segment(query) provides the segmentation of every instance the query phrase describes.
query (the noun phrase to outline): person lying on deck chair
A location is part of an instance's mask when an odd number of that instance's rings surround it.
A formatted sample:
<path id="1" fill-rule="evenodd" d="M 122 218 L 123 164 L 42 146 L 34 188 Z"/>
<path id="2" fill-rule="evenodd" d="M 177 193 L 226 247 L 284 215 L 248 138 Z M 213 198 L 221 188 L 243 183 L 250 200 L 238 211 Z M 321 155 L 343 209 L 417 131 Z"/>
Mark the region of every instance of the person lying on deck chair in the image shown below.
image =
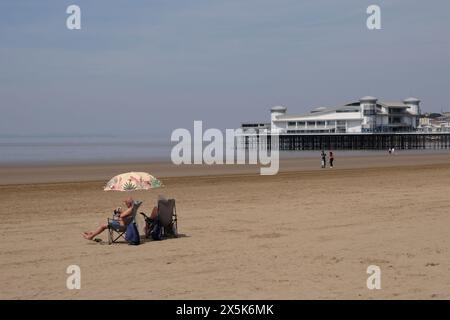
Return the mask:
<path id="1" fill-rule="evenodd" d="M 109 221 L 109 225 L 115 229 L 119 229 L 121 227 L 125 227 L 129 223 L 128 219 L 133 211 L 133 207 L 134 201 L 131 197 L 123 201 L 125 205 L 126 205 L 127 209 L 123 211 L 119 208 L 115 210 L 115 220 Z M 95 236 L 99 235 L 99 234 L 108 229 L 108 224 L 101 224 L 98 228 L 93 231 L 82 232 L 82 236 L 88 240 L 93 240 Z"/>

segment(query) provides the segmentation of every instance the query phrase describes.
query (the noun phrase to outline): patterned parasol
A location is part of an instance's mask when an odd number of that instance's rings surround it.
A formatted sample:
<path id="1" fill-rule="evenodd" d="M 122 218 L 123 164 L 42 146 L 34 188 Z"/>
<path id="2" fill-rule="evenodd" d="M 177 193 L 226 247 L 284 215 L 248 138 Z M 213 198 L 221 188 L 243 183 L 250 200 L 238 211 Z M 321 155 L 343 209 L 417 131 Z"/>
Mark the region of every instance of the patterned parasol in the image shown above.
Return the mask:
<path id="1" fill-rule="evenodd" d="M 163 186 L 162 182 L 153 176 L 148 173 L 142 172 L 128 172 L 116 176 L 111 179 L 105 186 L 104 191 L 128 191 L 147 190 L 161 187 Z"/>

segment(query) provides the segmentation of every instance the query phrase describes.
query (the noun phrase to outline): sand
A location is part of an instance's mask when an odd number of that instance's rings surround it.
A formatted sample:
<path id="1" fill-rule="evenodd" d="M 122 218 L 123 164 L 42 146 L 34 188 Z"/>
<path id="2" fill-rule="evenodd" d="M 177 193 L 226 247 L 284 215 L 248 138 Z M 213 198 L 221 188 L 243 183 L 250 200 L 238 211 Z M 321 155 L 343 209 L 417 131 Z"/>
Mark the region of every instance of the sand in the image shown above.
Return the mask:
<path id="1" fill-rule="evenodd" d="M 260 176 L 245 168 L 178 168 L 175 173 L 170 165 L 121 164 L 101 167 L 93 176 L 96 166 L 24 167 L 1 167 L 0 212 L 2 223 L 0 247 L 0 299 L 310 299 L 450 299 L 450 157 L 446 155 L 399 155 L 395 157 L 337 158 L 335 169 L 317 170 L 318 159 L 287 160 L 277 176 Z M 124 197 L 124 193 L 103 193 L 104 178 L 118 172 L 157 167 L 158 176 L 166 170 L 163 193 L 177 199 L 180 238 L 149 242 L 136 246 L 121 244 L 111 245 L 83 240 L 80 234 L 104 221 Z M 66 267 L 76 264 L 81 267 L 81 290 L 66 289 Z M 366 286 L 368 265 L 378 265 L 381 269 L 381 290 L 369 290 Z M 135 198 L 144 201 L 142 211 L 150 211 L 160 191 L 134 193 Z M 20 171 L 35 175 L 28 178 Z M 107 240 L 106 233 L 99 237 Z"/>

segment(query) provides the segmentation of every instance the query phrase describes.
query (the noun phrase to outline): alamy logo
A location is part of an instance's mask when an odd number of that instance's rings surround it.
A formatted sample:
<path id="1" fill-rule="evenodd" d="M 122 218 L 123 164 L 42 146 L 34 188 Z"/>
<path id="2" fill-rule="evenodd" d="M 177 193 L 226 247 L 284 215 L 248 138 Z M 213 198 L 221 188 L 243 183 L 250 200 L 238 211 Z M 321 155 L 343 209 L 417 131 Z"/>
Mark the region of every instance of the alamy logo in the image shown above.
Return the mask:
<path id="1" fill-rule="evenodd" d="M 367 269 L 367 274 L 369 274 L 370 275 L 367 280 L 366 284 L 368 289 L 370 290 L 377 289 L 381 289 L 381 270 L 379 266 L 374 265 L 370 265 Z"/>
<path id="2" fill-rule="evenodd" d="M 81 10 L 79 6 L 77 5 L 71 5 L 67 7 L 66 12 L 66 13 L 71 15 L 66 19 L 66 25 L 69 30 L 80 30 L 81 28 Z"/>
<path id="3" fill-rule="evenodd" d="M 380 30 L 381 28 L 381 8 L 377 5 L 371 5 L 367 8 L 366 13 L 370 15 L 367 19 L 366 24 L 368 29 L 371 30 Z"/>
<path id="4" fill-rule="evenodd" d="M 79 266 L 77 265 L 71 265 L 67 267 L 66 272 L 69 275 L 66 281 L 66 285 L 67 289 L 71 290 L 76 289 L 78 290 L 81 289 L 81 270 Z"/>
<path id="5" fill-rule="evenodd" d="M 220 165 L 227 164 L 259 164 L 266 167 L 260 167 L 260 175 L 274 175 L 278 173 L 279 165 L 278 135 L 274 134 L 270 135 L 270 143 L 267 130 L 247 130 L 244 135 L 243 129 L 225 129 L 225 139 L 221 130 L 212 128 L 203 132 L 203 125 L 202 121 L 194 121 L 194 125 L 193 138 L 190 131 L 186 129 L 180 128 L 173 131 L 171 137 L 171 142 L 179 142 L 172 148 L 171 155 L 171 159 L 173 163 L 177 165 L 186 164 L 205 164 L 209 165 L 216 164 Z M 255 148 L 246 148 L 237 144 L 250 137 L 256 138 L 258 142 Z"/>

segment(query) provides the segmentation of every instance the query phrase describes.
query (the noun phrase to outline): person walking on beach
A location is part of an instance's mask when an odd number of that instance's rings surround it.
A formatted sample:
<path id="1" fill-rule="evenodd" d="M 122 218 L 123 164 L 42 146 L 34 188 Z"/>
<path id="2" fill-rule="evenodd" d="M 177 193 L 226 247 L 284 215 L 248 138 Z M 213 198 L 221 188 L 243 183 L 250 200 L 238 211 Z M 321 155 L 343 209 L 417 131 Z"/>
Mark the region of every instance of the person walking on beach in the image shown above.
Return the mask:
<path id="1" fill-rule="evenodd" d="M 329 158 L 330 168 L 333 168 L 334 156 L 332 151 L 330 151 L 329 154 Z"/>
<path id="2" fill-rule="evenodd" d="M 322 149 L 321 154 L 321 166 L 322 168 L 326 168 L 326 154 Z"/>

